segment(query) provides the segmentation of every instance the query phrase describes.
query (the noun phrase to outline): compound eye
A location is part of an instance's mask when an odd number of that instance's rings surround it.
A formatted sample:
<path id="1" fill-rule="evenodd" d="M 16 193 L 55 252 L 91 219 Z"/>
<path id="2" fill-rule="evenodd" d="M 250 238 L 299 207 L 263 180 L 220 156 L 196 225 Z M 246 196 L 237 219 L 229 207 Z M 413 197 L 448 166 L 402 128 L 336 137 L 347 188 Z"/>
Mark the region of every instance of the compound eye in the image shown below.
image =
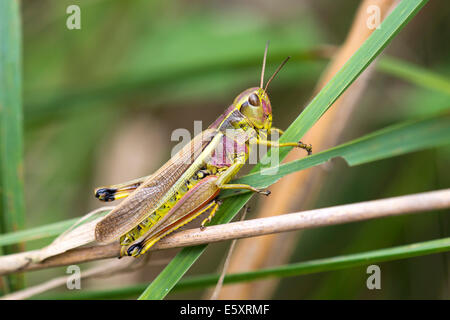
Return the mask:
<path id="1" fill-rule="evenodd" d="M 253 106 L 258 106 L 260 105 L 260 101 L 258 96 L 254 93 L 250 95 L 248 99 L 249 104 Z"/>

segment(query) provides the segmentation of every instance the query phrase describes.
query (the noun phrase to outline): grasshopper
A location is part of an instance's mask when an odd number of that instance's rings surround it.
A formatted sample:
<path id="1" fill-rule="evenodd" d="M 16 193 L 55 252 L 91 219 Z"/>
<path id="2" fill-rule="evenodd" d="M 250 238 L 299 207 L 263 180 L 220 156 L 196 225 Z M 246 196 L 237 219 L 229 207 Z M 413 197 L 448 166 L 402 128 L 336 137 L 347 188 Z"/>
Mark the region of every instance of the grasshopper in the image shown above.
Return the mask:
<path id="1" fill-rule="evenodd" d="M 106 243 L 120 239 L 121 249 L 121 256 L 141 256 L 160 239 L 209 210 L 209 215 L 201 224 L 201 230 L 211 220 L 222 202 L 217 198 L 220 191 L 226 189 L 248 190 L 269 196 L 269 191 L 255 188 L 249 185 L 229 183 L 247 161 L 250 151 L 250 146 L 256 144 L 271 147 L 297 147 L 305 149 L 310 155 L 312 147 L 301 142 L 283 143 L 267 140 L 267 135 L 276 130 L 282 135 L 282 130 L 272 127 L 272 111 L 267 89 L 272 80 L 290 57 L 286 58 L 263 87 L 268 45 L 265 47 L 260 86 L 247 89 L 238 95 L 230 106 L 205 130 L 196 136 L 156 172 L 151 175 L 116 185 L 97 188 L 94 196 L 105 202 L 123 198 L 127 198 L 95 225 L 95 237 L 97 242 Z"/>

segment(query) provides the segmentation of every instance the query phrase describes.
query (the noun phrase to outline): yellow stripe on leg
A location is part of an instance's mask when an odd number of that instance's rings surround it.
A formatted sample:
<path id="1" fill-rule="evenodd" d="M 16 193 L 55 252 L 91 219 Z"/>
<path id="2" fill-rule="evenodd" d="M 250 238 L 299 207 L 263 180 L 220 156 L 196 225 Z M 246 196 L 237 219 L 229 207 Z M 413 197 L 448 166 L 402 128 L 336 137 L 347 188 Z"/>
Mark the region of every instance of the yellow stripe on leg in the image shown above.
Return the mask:
<path id="1" fill-rule="evenodd" d="M 249 185 L 243 184 L 225 184 L 218 187 L 221 189 L 231 189 L 244 190 L 248 190 L 262 194 L 267 195 L 271 194 L 270 193 L 270 191 L 256 188 Z"/>

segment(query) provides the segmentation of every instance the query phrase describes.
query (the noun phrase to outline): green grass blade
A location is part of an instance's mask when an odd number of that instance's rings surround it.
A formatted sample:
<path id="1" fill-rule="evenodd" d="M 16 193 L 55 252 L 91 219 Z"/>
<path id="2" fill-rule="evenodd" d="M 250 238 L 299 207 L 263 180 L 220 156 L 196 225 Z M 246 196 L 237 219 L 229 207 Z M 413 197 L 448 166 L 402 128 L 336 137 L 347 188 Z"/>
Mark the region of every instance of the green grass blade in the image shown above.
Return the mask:
<path id="1" fill-rule="evenodd" d="M 0 235 L 0 246 L 5 245 L 21 242 L 40 239 L 45 238 L 56 236 L 60 234 L 70 228 L 74 229 L 80 225 L 91 221 L 100 217 L 104 216 L 111 211 L 107 209 L 105 210 L 99 211 L 94 214 L 88 213 L 91 214 L 89 217 L 79 218 L 70 219 L 29 229 Z"/>
<path id="2" fill-rule="evenodd" d="M 226 275 L 223 282 L 228 284 L 246 282 L 270 278 L 281 278 L 325 272 L 361 266 L 364 266 L 376 263 L 391 261 L 416 257 L 450 251 L 450 238 L 433 240 L 406 245 L 354 254 L 301 262 L 264 269 L 256 271 L 231 274 Z M 98 291 L 86 291 L 76 292 L 65 295 L 51 296 L 45 295 L 45 299 L 100 299 L 124 297 L 135 295 L 142 291 L 146 286 L 142 284 L 123 288 Z M 174 287 L 174 291 L 198 289 L 214 285 L 218 282 L 219 275 L 215 274 L 208 274 L 206 275 L 194 276 L 188 277 L 182 280 Z"/>
<path id="3" fill-rule="evenodd" d="M 0 246 L 8 245 L 16 243 L 46 238 L 57 236 L 66 230 L 76 222 L 80 219 L 78 218 L 71 219 L 62 221 L 33 228 L 5 234 L 0 235 Z"/>
<path id="4" fill-rule="evenodd" d="M 375 30 L 369 38 L 355 53 L 337 74 L 331 79 L 281 137 L 281 141 L 298 141 L 361 73 L 379 54 L 402 28 L 427 2 L 426 0 L 412 0 L 410 1 L 402 1 L 383 22 L 379 29 Z M 187 252 L 192 248 L 183 249 L 145 290 L 138 299 L 163 299 L 201 254 L 207 246 L 199 246 L 191 253 Z M 241 195 L 224 202 L 217 218 L 211 222 L 216 224 L 229 222 L 249 199 L 251 195 Z M 280 161 L 287 155 L 288 150 L 280 150 Z M 255 166 L 253 172 L 259 170 L 261 166 Z"/>
<path id="5" fill-rule="evenodd" d="M 21 48 L 21 28 L 19 2 L 11 0 L 0 1 L 0 209 L 0 225 L 2 233 L 21 229 L 24 225 L 23 156 L 22 89 L 21 61 L 22 57 Z M 23 285 L 22 277 L 14 276 L 10 277 L 12 290 L 19 288 Z M 20 246 L 4 248 L 5 253 L 16 252 L 20 250 Z"/>
<path id="6" fill-rule="evenodd" d="M 377 69 L 393 76 L 404 79 L 406 81 L 417 85 L 418 86 L 424 87 L 450 96 L 450 80 L 446 77 L 425 69 L 419 66 L 391 57 L 384 57 L 379 61 Z"/>
<path id="7" fill-rule="evenodd" d="M 445 114 L 426 119 L 406 122 L 388 127 L 335 147 L 307 157 L 289 162 L 273 168 L 264 169 L 258 172 L 251 173 L 241 178 L 234 180 L 233 183 L 249 184 L 258 188 L 266 188 L 288 174 L 322 164 L 334 158 L 341 157 L 345 159 L 350 166 L 358 165 L 411 152 L 450 144 L 450 114 Z M 227 190 L 220 195 L 223 198 L 236 195 L 236 192 L 231 192 Z"/>
<path id="8" fill-rule="evenodd" d="M 375 263 L 402 259 L 450 251 L 450 238 L 435 240 L 417 243 L 385 249 L 370 251 L 362 253 L 341 256 L 321 259 L 275 267 L 252 272 L 247 272 L 227 275 L 224 280 L 224 283 L 230 283 L 245 282 L 274 277 L 288 277 L 322 272 L 367 265 Z M 190 278 L 183 280 L 177 285 L 176 289 L 188 289 L 199 288 L 216 284 L 219 276 L 217 275 L 204 275 Z"/>

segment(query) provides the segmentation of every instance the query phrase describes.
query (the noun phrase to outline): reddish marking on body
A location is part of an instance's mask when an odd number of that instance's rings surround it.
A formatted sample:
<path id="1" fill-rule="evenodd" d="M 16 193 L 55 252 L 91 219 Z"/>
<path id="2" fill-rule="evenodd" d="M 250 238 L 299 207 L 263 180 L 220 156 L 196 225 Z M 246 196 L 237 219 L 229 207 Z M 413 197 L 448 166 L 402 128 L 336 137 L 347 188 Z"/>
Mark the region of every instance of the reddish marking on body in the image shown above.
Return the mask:
<path id="1" fill-rule="evenodd" d="M 221 140 L 221 141 L 213 152 L 210 159 L 208 163 L 219 168 L 224 167 L 228 167 L 232 165 L 236 154 L 248 153 L 248 147 L 246 143 L 245 135 L 236 135 L 236 139 L 243 141 L 236 141 L 235 139 L 225 136 Z"/>
<path id="2" fill-rule="evenodd" d="M 265 115 L 271 114 L 272 112 L 271 106 L 269 101 L 267 99 L 267 104 L 266 102 L 263 98 L 261 101 L 263 110 Z"/>

